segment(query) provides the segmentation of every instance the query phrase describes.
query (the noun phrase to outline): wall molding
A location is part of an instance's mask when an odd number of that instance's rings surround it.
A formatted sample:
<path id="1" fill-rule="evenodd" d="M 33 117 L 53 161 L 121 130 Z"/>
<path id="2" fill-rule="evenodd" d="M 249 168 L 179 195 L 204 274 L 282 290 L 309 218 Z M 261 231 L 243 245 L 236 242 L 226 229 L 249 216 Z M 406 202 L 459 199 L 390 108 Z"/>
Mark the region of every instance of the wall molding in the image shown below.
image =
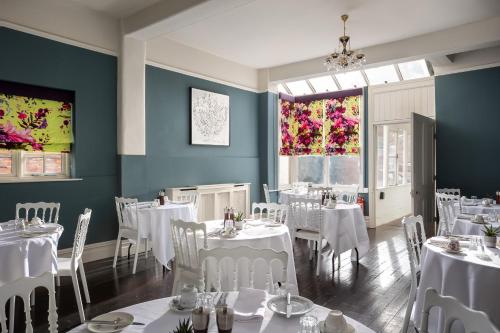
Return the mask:
<path id="1" fill-rule="evenodd" d="M 118 56 L 118 52 L 75 40 L 70 38 L 64 37 L 47 32 L 35 29 L 22 25 L 4 20 L 0 20 L 0 27 L 4 27 L 40 37 L 48 39 L 73 46 L 112 56 Z"/>
<path id="2" fill-rule="evenodd" d="M 108 241 L 89 244 L 85 246 L 82 258 L 84 263 L 90 262 L 94 261 L 108 258 L 112 258 L 114 255 L 116 244 L 116 240 L 112 240 Z M 122 240 L 122 244 L 119 256 L 127 256 L 128 248 L 130 242 L 127 240 Z M 58 250 L 58 257 L 71 257 L 72 251 L 72 247 Z M 143 252 L 144 248 L 141 248 L 141 252 Z M 131 254 L 133 254 L 134 249 L 132 249 Z"/>

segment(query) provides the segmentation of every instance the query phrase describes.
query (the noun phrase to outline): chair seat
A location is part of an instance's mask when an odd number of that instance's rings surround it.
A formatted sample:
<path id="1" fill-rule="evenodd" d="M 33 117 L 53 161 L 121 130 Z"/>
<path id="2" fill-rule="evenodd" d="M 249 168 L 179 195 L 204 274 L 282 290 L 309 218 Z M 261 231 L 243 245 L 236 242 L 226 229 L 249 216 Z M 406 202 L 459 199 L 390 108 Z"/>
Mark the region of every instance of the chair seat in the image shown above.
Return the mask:
<path id="1" fill-rule="evenodd" d="M 309 230 L 299 229 L 301 230 L 297 230 L 295 234 L 295 237 L 308 240 L 318 240 L 319 234 L 319 232 Z"/>
<path id="2" fill-rule="evenodd" d="M 58 266 L 58 271 L 57 275 L 60 276 L 70 276 L 71 274 L 71 258 L 59 257 L 57 258 Z"/>

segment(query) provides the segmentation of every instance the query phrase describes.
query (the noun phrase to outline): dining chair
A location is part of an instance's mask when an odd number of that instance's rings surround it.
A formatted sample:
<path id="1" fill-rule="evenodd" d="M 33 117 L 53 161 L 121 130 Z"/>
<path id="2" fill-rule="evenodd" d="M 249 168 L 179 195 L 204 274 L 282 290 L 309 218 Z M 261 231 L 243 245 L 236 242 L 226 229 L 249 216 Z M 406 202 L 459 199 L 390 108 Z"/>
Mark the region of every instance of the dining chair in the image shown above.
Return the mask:
<path id="1" fill-rule="evenodd" d="M 266 203 L 268 202 L 260 203 L 254 203 L 256 202 L 252 203 L 252 215 L 254 219 L 259 219 L 266 218 L 275 220 L 277 218 L 277 214 L 278 204 L 274 203 Z"/>
<path id="2" fill-rule="evenodd" d="M 277 204 L 276 209 L 276 217 L 275 221 L 281 223 L 281 224 L 285 224 L 287 223 L 288 213 L 288 205 L 284 204 Z"/>
<path id="3" fill-rule="evenodd" d="M 71 277 L 77 304 L 81 324 L 85 322 L 85 314 L 83 308 L 78 280 L 77 271 L 79 270 L 85 297 L 86 303 L 91 303 L 82 257 L 89 225 L 92 211 L 91 209 L 86 208 L 83 214 L 79 214 L 73 245 L 72 254 L 70 258 L 62 257 L 58 257 L 57 286 L 60 286 L 60 276 L 69 276 Z"/>
<path id="4" fill-rule="evenodd" d="M 137 265 L 139 250 L 140 252 L 141 241 L 144 240 L 145 246 L 145 257 L 148 258 L 148 239 L 140 237 L 140 222 L 138 218 L 138 200 L 135 198 L 131 198 L 115 197 L 115 203 L 119 227 L 119 230 L 115 249 L 115 253 L 112 267 L 116 268 L 117 259 L 121 246 L 122 238 L 126 238 L 130 242 L 129 251 L 131 245 L 135 245 L 134 261 L 133 268 L 133 274 L 135 274 Z M 125 223 L 125 218 L 130 218 L 131 220 L 129 224 Z"/>
<path id="5" fill-rule="evenodd" d="M 436 201 L 436 205 L 438 208 L 438 214 L 441 214 L 439 203 L 445 201 L 452 201 L 455 203 L 454 212 L 455 210 L 455 215 L 462 213 L 462 200 L 459 194 L 449 194 L 441 192 L 436 191 L 435 195 Z"/>
<path id="6" fill-rule="evenodd" d="M 318 248 L 317 260 L 316 275 L 319 276 L 321 260 L 321 248 L 323 237 L 323 214 L 321 198 L 305 198 L 291 197 L 289 204 L 289 211 L 288 224 L 291 231 L 291 238 L 293 242 L 297 238 L 309 241 L 309 260 L 313 260 L 313 249 Z"/>
<path id="7" fill-rule="evenodd" d="M 174 267 L 174 280 L 172 294 L 176 295 L 180 294 L 183 285 L 187 283 L 194 284 L 198 283 L 201 272 L 201 262 L 199 258 L 199 248 L 208 248 L 207 241 L 206 223 L 188 222 L 181 220 L 176 220 L 172 219 L 170 224 L 171 228 L 171 233 L 175 256 Z"/>
<path id="8" fill-rule="evenodd" d="M 341 200 L 349 204 L 353 204 L 356 203 L 358 195 L 359 187 L 359 185 L 335 185 L 331 187 L 333 192 L 337 197 L 337 200 Z"/>
<path id="9" fill-rule="evenodd" d="M 22 298 L 24 307 L 26 326 L 25 332 L 33 332 L 30 303 L 30 296 L 37 287 L 42 287 L 48 290 L 48 330 L 50 333 L 54 333 L 58 332 L 56 299 L 55 298 L 54 276 L 49 271 L 37 277 L 24 277 L 0 286 L 0 324 L 2 332 L 13 332 L 13 314 L 12 312 L 9 320 L 12 330 L 8 330 L 7 327 L 5 309 L 6 303 L 9 299 L 13 299 L 17 296 Z"/>
<path id="10" fill-rule="evenodd" d="M 176 200 L 181 201 L 187 202 L 191 202 L 193 205 L 195 209 L 195 211 L 197 211 L 199 202 L 199 196 L 198 192 L 194 190 L 189 190 L 191 191 L 184 191 L 176 197 Z"/>
<path id="11" fill-rule="evenodd" d="M 421 248 L 426 240 L 425 230 L 422 217 L 420 216 L 411 216 L 403 218 L 402 223 L 410 262 L 411 280 L 411 284 L 407 307 L 404 319 L 402 332 L 405 333 L 407 332 L 413 307 L 415 301 L 420 272 Z"/>
<path id="12" fill-rule="evenodd" d="M 441 189 L 436 189 L 436 193 L 439 193 L 451 195 L 458 195 L 460 198 L 461 194 L 461 189 L 459 188 L 439 188 Z"/>
<path id="13" fill-rule="evenodd" d="M 265 198 L 266 203 L 271 203 L 270 193 L 278 193 L 282 190 L 278 189 L 274 190 L 270 190 L 268 184 L 263 184 L 263 187 Z"/>
<path id="14" fill-rule="evenodd" d="M 209 286 L 207 282 L 207 272 L 208 260 L 215 260 L 215 262 L 210 262 L 211 267 L 216 267 L 215 285 L 213 287 L 218 291 L 238 291 L 240 287 L 247 287 L 254 288 L 258 287 L 254 284 L 255 278 L 255 270 L 256 264 L 266 263 L 266 270 L 265 278 L 266 284 L 265 289 L 271 294 L 275 294 L 275 283 L 279 282 L 286 285 L 287 280 L 288 254 L 284 251 L 278 252 L 271 249 L 257 249 L 245 246 L 228 249 L 222 247 L 211 249 L 201 249 L 199 252 L 199 258 L 203 268 L 204 274 L 200 274 L 200 279 L 198 284 L 200 290 L 209 291 Z M 220 278 L 227 275 L 230 266 L 233 274 L 232 286 L 223 286 Z M 281 278 L 273 276 L 272 262 L 279 261 L 282 268 Z M 241 280 L 248 280 L 248 286 L 243 286 Z M 238 264 L 243 261 L 243 265 Z M 229 266 L 227 260 L 231 263 Z"/>
<path id="15" fill-rule="evenodd" d="M 438 228 L 437 235 L 446 236 L 451 234 L 454 226 L 455 220 L 457 216 L 455 208 L 455 201 L 447 200 L 439 201 L 438 202 L 439 223 Z"/>
<path id="16" fill-rule="evenodd" d="M 331 187 L 317 186 L 311 186 L 313 187 L 308 187 L 308 196 L 310 197 L 317 196 L 321 197 L 324 194 L 328 194 L 333 193 L 333 189 Z"/>
<path id="17" fill-rule="evenodd" d="M 481 311 L 477 311 L 469 308 L 464 305 L 454 297 L 450 296 L 442 296 L 434 289 L 430 288 L 425 291 L 420 328 L 420 333 L 428 333 L 429 325 L 429 312 L 434 307 L 439 307 L 444 317 L 444 322 L 443 333 L 448 333 L 452 331 L 452 325 L 455 321 L 459 321 L 463 324 L 464 332 L 467 333 L 500 333 L 500 331 L 493 326 L 487 314 Z"/>
<path id="18" fill-rule="evenodd" d="M 38 217 L 45 223 L 58 223 L 59 213 L 60 207 L 60 203 L 50 202 L 39 202 L 35 203 L 16 203 L 16 213 L 15 218 L 17 219 L 22 218 L 29 222 L 34 216 Z"/>

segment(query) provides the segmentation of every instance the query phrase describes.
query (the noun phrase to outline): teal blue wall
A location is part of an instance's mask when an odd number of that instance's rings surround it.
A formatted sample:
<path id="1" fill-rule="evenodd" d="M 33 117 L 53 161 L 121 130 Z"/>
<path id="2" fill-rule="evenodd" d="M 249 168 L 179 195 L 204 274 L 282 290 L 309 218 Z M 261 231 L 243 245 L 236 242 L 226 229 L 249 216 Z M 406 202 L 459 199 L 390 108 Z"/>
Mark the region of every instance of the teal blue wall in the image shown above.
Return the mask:
<path id="1" fill-rule="evenodd" d="M 496 100 L 500 91 L 500 67 L 492 68 L 436 77 L 435 82 L 437 137 L 437 187 L 459 187 L 466 195 L 489 196 L 495 195 L 495 191 L 500 190 L 500 105 Z"/>
<path id="2" fill-rule="evenodd" d="M 251 201 L 257 201 L 259 197 L 260 182 L 259 175 L 259 125 L 259 94 L 150 66 L 146 66 L 146 156 L 121 156 L 121 178 L 123 194 L 127 196 L 137 196 L 144 199 L 151 198 L 162 188 L 191 185 L 236 182 L 251 182 Z M 218 147 L 194 146 L 189 144 L 190 108 L 190 87 L 206 90 L 228 95 L 230 99 L 230 147 Z"/>
<path id="3" fill-rule="evenodd" d="M 259 192 L 261 201 L 265 201 L 262 185 L 263 183 L 268 184 L 271 189 L 277 188 L 278 184 L 278 153 L 277 149 L 278 131 L 278 96 L 275 94 L 270 92 L 267 92 L 259 94 L 259 112 L 258 125 L 260 167 L 260 177 Z M 272 198 L 273 202 L 277 200 L 277 198 Z"/>
<path id="4" fill-rule="evenodd" d="M 0 54 L 0 79 L 47 87 L 75 91 L 75 142 L 72 154 L 74 165 L 75 177 L 83 178 L 83 181 L 35 183 L 0 184 L 0 222 L 14 218 L 16 202 L 59 201 L 62 205 L 59 222 L 66 228 L 60 241 L 60 248 L 71 247 L 78 214 L 88 207 L 94 211 L 88 237 L 88 243 L 105 241 L 115 238 L 117 233 L 113 198 L 119 191 L 118 168 L 116 146 L 116 91 L 117 61 L 116 57 L 110 56 L 4 28 L 0 28 L 0 39 L 2 43 Z"/>

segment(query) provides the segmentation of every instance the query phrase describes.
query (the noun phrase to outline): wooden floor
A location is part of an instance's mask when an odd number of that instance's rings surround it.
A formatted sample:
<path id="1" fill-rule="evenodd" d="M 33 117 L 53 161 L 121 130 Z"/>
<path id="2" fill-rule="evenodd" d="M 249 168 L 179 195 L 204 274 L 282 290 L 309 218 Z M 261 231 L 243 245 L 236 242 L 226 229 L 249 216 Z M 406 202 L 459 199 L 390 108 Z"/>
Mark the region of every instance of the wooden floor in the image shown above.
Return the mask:
<path id="1" fill-rule="evenodd" d="M 323 250 L 322 272 L 319 278 L 315 277 L 314 261 L 309 261 L 306 243 L 298 241 L 295 246 L 295 261 L 300 294 L 327 308 L 338 309 L 377 332 L 397 332 L 401 330 L 410 284 L 409 265 L 403 233 L 398 222 L 369 230 L 370 250 L 361 260 L 358 268 L 355 262 L 351 263 L 348 252 L 341 256 L 341 268 L 333 274 L 331 252 Z M 120 260 L 115 271 L 111 268 L 112 258 L 85 264 L 92 304 L 86 305 L 86 314 L 87 318 L 134 304 L 170 295 L 173 281 L 172 271 L 164 273 L 161 266 L 155 263 L 154 257 L 150 256 L 147 260 L 143 257 L 139 258 L 137 273 L 132 275 L 132 261 Z M 61 285 L 56 291 L 58 307 L 60 332 L 65 332 L 79 324 L 79 320 L 72 286 L 70 278 L 63 278 Z M 37 301 L 32 315 L 37 332 L 46 332 L 46 297 L 41 291 L 37 293 Z M 17 302 L 16 331 L 24 332 L 21 310 L 21 302 Z"/>

